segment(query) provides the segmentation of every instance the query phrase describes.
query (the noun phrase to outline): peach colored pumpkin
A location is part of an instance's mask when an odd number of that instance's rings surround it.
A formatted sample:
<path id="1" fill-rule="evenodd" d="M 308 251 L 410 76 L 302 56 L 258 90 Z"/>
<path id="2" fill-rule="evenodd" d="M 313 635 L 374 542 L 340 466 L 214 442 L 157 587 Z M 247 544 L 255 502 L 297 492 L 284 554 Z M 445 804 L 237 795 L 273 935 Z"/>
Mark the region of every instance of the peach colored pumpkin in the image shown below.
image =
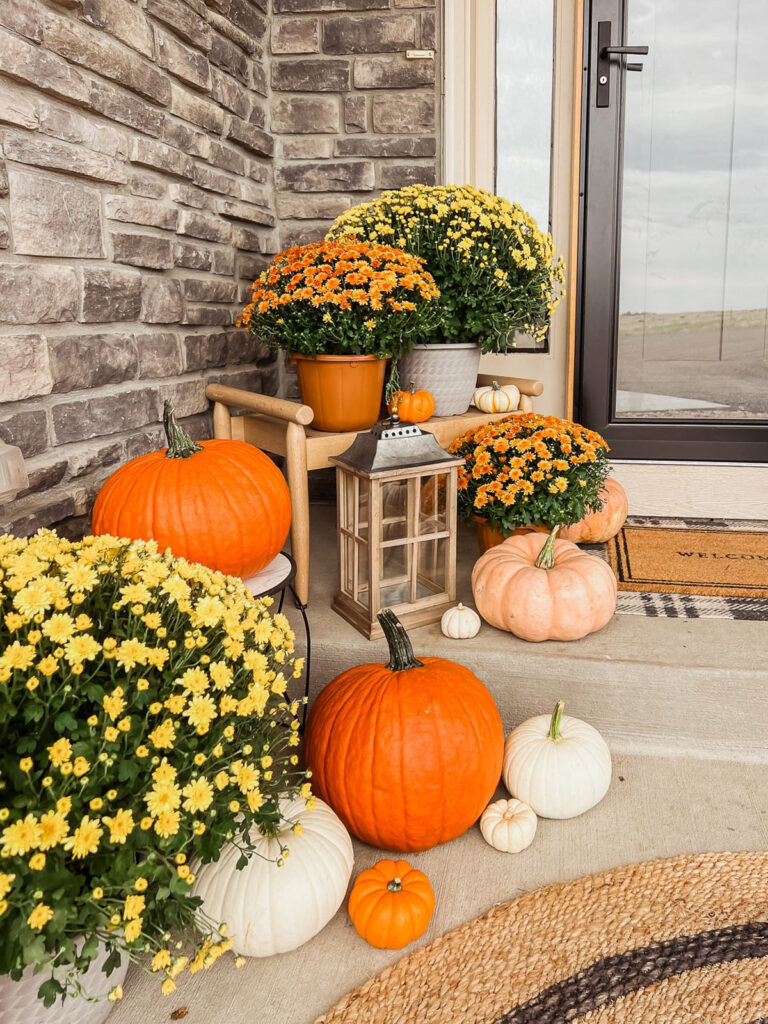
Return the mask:
<path id="1" fill-rule="evenodd" d="M 616 535 L 623 526 L 628 514 L 628 500 L 625 490 L 619 482 L 609 476 L 599 497 L 603 500 L 602 510 L 590 513 L 581 520 L 571 526 L 562 528 L 559 535 L 560 539 L 568 540 L 576 543 L 593 544 L 606 542 Z"/>
<path id="2" fill-rule="evenodd" d="M 556 539 L 558 527 L 549 536 L 539 533 L 511 537 L 484 553 L 475 565 L 472 576 L 473 595 L 478 612 L 489 624 L 531 641 L 579 639 L 604 627 L 614 615 L 617 598 L 617 581 L 608 564 L 596 556 L 582 552 L 573 542 Z"/>

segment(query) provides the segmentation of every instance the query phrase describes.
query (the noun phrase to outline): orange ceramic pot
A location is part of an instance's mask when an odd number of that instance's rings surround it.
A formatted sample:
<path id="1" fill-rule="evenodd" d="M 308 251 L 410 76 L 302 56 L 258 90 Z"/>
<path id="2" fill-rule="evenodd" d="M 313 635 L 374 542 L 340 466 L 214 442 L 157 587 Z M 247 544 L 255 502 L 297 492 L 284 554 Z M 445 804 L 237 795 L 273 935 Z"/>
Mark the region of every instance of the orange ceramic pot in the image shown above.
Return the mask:
<path id="1" fill-rule="evenodd" d="M 506 538 L 501 531 L 491 526 L 488 521 L 478 516 L 472 516 L 476 526 L 479 546 L 481 554 L 493 547 L 503 542 Z M 507 537 L 524 535 L 533 532 L 549 532 L 543 525 L 519 527 L 509 533 Z"/>
<path id="2" fill-rule="evenodd" d="M 314 410 L 313 428 L 329 432 L 366 430 L 371 427 L 379 417 L 381 406 L 386 360 L 372 355 L 347 356 L 343 355 L 322 355 L 315 358 L 298 355 L 291 357 L 297 368 L 302 401 Z"/>

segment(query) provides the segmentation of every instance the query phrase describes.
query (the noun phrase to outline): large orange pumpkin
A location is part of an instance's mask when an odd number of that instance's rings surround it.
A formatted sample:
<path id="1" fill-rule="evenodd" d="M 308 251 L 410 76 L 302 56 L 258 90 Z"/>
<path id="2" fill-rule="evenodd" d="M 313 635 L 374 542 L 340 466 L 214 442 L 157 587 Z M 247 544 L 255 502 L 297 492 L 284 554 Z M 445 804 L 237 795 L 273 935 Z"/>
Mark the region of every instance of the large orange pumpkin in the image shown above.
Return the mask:
<path id="1" fill-rule="evenodd" d="M 403 860 L 384 859 L 360 874 L 356 879 L 349 897 L 348 910 L 355 929 L 369 944 L 377 948 L 400 949 L 419 938 L 427 928 L 435 906 L 434 892 L 426 875 Z"/>
<path id="2" fill-rule="evenodd" d="M 290 528 L 291 509 L 289 492 L 283 476 L 267 455 L 248 443 L 231 440 L 212 440 L 195 443 L 176 421 L 170 403 L 166 402 L 163 419 L 169 447 L 131 459 L 104 482 L 93 508 L 92 533 L 156 541 L 161 549 L 170 548 L 173 554 L 233 576 L 248 578 L 267 566 L 281 550 Z"/>
<path id="3" fill-rule="evenodd" d="M 366 664 L 345 671 L 325 687 L 311 708 L 305 738 L 305 759 L 312 772 L 312 787 L 319 797 L 331 805 L 350 831 L 371 845 L 395 851 L 421 851 L 459 836 L 477 820 L 497 786 L 502 761 L 504 736 L 500 716 L 490 692 L 470 670 L 447 659 L 427 657 L 417 661 L 405 629 L 390 609 L 378 615 L 390 648 L 389 664 Z"/>
<path id="4" fill-rule="evenodd" d="M 589 544 L 604 543 L 616 535 L 623 526 L 628 514 L 628 501 L 626 493 L 621 484 L 612 477 L 608 477 L 600 497 L 603 502 L 602 509 L 589 514 L 572 526 L 562 528 L 559 537 L 576 543 Z"/>
<path id="5" fill-rule="evenodd" d="M 489 624 L 531 641 L 578 639 L 604 627 L 614 615 L 617 599 L 617 581 L 609 565 L 600 558 L 582 551 L 572 542 L 555 539 L 559 528 L 555 527 L 548 537 L 540 533 L 513 536 L 486 551 L 475 564 L 472 576 L 473 595 L 478 612 Z"/>

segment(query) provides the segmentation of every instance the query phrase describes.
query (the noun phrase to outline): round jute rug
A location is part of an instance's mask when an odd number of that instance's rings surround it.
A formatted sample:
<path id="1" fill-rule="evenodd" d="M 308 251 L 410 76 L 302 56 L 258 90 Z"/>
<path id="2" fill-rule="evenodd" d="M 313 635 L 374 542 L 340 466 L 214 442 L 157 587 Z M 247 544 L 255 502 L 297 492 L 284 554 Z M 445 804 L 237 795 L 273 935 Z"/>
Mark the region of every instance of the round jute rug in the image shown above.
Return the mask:
<path id="1" fill-rule="evenodd" d="M 634 865 L 539 890 L 499 906 L 403 959 L 349 995 L 315 1024 L 559 1024 L 564 1021 L 596 1024 L 768 1024 L 768 852 L 690 855 Z"/>

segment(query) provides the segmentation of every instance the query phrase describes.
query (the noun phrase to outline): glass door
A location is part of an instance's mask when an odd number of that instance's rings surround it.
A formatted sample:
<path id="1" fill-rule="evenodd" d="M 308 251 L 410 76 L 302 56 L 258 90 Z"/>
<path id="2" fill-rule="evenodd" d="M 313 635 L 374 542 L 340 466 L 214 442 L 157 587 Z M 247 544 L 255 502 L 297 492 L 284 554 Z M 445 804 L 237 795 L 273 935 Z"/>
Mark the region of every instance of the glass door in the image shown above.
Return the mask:
<path id="1" fill-rule="evenodd" d="M 768 38 L 768 4 L 763 0 L 593 0 L 587 4 L 583 157 L 579 368 L 577 378 L 579 419 L 605 434 L 617 459 L 768 462 L 768 87 L 765 43 Z"/>

